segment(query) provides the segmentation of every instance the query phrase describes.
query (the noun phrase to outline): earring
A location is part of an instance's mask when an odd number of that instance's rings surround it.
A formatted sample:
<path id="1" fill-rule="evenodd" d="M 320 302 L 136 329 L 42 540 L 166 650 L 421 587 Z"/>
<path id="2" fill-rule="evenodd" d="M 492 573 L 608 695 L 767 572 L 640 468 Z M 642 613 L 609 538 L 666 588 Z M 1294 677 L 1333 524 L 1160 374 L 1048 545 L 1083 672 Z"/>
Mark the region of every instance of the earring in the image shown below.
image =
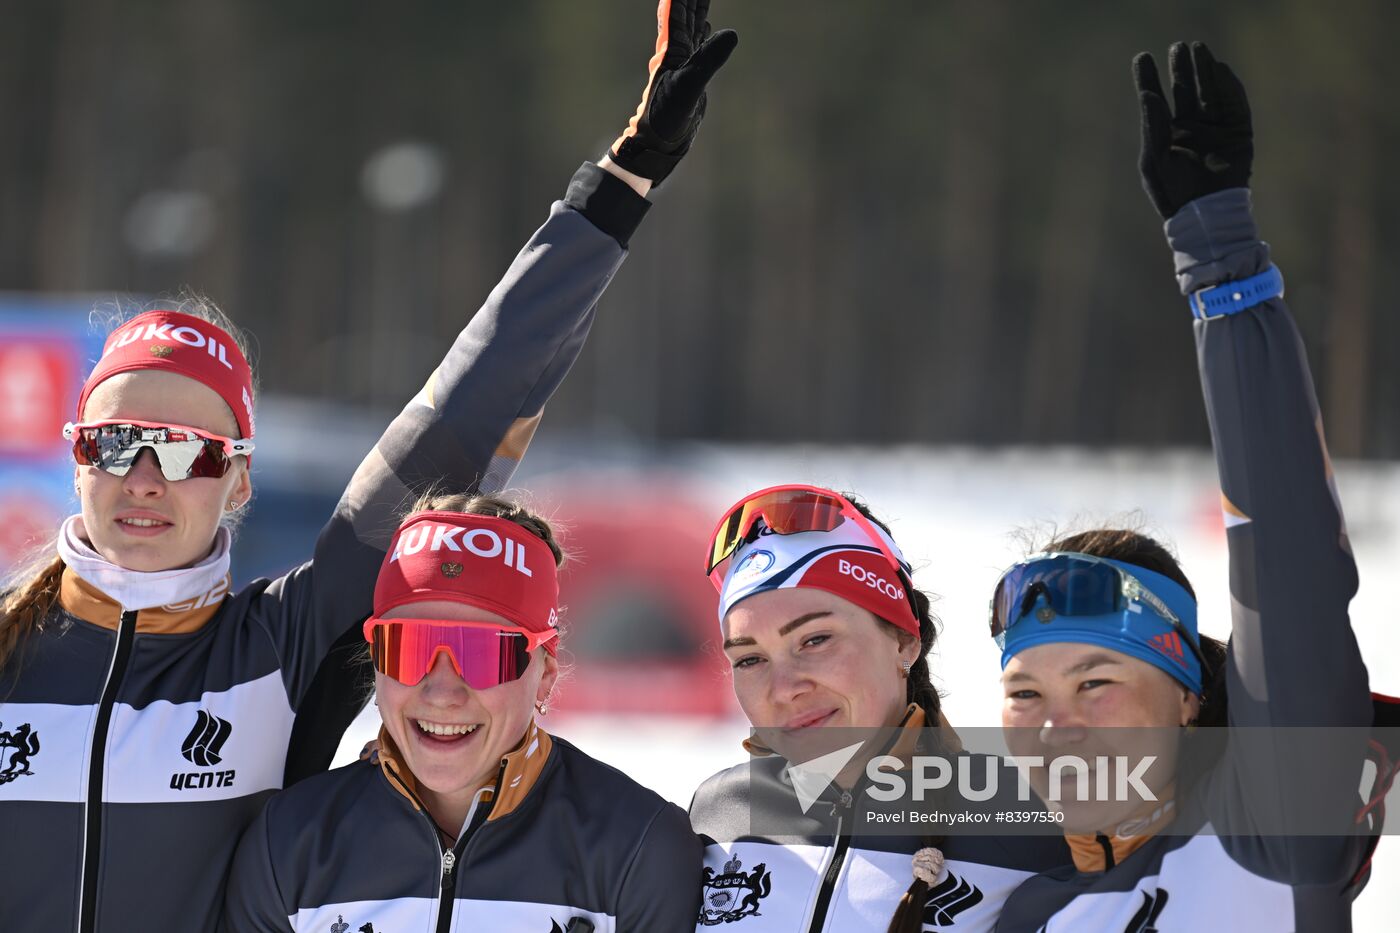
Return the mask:
<path id="1" fill-rule="evenodd" d="M 902 677 L 906 679 L 910 677 L 912 669 L 912 662 L 906 660 L 901 662 L 902 673 Z"/>
<path id="2" fill-rule="evenodd" d="M 233 512 L 242 504 L 232 499 L 228 501 L 226 511 Z"/>
<path id="3" fill-rule="evenodd" d="M 549 709 L 548 698 L 544 701 L 537 701 L 535 707 L 540 716 L 547 715 Z"/>

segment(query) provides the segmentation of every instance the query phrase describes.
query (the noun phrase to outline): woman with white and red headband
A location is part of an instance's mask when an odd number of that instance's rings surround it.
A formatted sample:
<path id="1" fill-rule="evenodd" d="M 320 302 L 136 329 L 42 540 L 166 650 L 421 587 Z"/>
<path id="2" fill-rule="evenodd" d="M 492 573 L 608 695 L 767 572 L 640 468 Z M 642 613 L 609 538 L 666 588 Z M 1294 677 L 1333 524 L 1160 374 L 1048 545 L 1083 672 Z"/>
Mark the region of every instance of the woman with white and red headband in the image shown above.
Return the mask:
<path id="1" fill-rule="evenodd" d="M 309 779 L 274 797 L 243 839 L 229 883 L 226 923 L 231 933 L 345 930 L 682 931 L 694 926 L 701 849 L 682 809 L 540 728 L 533 713 L 545 711 L 558 674 L 559 567 L 564 558 L 545 520 L 499 498 L 454 496 L 427 501 L 400 526 L 378 576 L 372 617 L 362 626 L 374 668 L 381 727 L 375 757 Z"/>
<path id="2" fill-rule="evenodd" d="M 733 923 L 736 930 L 912 930 L 956 924 L 959 930 L 990 930 L 1009 892 L 1035 873 L 1066 863 L 1070 854 L 1061 839 L 1045 836 L 925 834 L 901 827 L 876 832 L 863 791 L 871 786 L 866 767 L 881 754 L 904 768 L 915 754 L 958 757 L 961 742 L 942 717 L 926 659 L 937 635 L 927 596 L 912 586 L 910 567 L 889 532 L 863 505 L 830 490 L 791 484 L 753 492 L 725 512 L 713 535 L 707 568 L 720 593 L 719 619 L 736 695 L 755 732 L 745 744 L 753 759 L 710 778 L 697 790 L 691 808 L 692 825 L 706 845 L 700 927 Z M 807 786 L 798 768 L 844 750 L 858 749 Z M 1027 809 L 1009 792 L 985 803 L 987 812 Z M 1015 778 L 999 782 L 1010 792 Z"/>
<path id="3" fill-rule="evenodd" d="M 701 46 L 704 3 L 664 0 L 685 29 L 663 16 L 644 101 L 607 158 L 584 166 L 420 392 L 394 421 L 356 472 L 306 565 L 230 593 L 228 519 L 245 509 L 253 492 L 247 461 L 253 452 L 255 393 L 251 367 L 229 328 L 201 315 L 165 308 L 140 315 L 112 331 L 69 427 L 81 513 L 64 522 L 55 553 L 0 597 L 0 716 L 5 752 L 0 778 L 0 899 L 6 933 L 214 930 L 236 841 L 269 795 L 283 785 L 291 728 L 326 653 L 348 627 L 370 614 L 374 579 L 402 504 L 436 483 L 490 493 L 506 484 L 537 425 L 543 406 L 575 360 L 592 322 L 595 304 L 626 254 L 626 243 L 650 205 L 643 195 L 670 172 L 688 149 L 704 111 L 704 87 L 734 47 L 733 33 L 718 33 Z M 328 704 L 340 718 L 310 730 L 322 744 L 343 730 L 348 701 Z M 340 678 L 342 690 L 352 693 L 362 678 Z"/>

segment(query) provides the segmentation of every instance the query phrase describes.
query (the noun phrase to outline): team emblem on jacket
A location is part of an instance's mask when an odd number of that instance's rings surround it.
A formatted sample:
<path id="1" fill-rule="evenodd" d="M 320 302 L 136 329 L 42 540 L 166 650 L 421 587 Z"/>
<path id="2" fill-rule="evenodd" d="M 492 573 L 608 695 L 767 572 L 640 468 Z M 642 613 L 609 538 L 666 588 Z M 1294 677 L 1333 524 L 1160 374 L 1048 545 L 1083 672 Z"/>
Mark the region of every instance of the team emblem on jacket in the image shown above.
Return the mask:
<path id="1" fill-rule="evenodd" d="M 1167 904 L 1170 895 L 1164 888 L 1151 893 L 1142 892 L 1144 901 L 1141 907 L 1129 922 L 1123 933 L 1158 933 L 1156 922 Z"/>
<path id="2" fill-rule="evenodd" d="M 186 760 L 203 767 L 217 765 L 221 760 L 221 752 L 223 745 L 231 733 L 232 727 L 230 723 L 201 709 L 198 713 L 196 722 L 182 744 L 181 754 Z"/>
<path id="3" fill-rule="evenodd" d="M 40 751 L 39 734 L 33 731 L 31 723 L 25 723 L 12 731 L 0 731 L 0 785 L 6 784 L 20 777 L 33 774 L 30 768 L 30 759 Z"/>
<path id="4" fill-rule="evenodd" d="M 232 730 L 231 723 L 200 708 L 194 725 L 183 741 L 180 754 L 188 761 L 203 768 L 210 768 L 222 762 L 221 751 Z M 227 787 L 233 784 L 236 772 L 230 769 L 216 772 L 201 772 L 176 773 L 171 776 L 170 788 L 176 790 L 192 790 L 210 787 Z"/>
<path id="5" fill-rule="evenodd" d="M 350 925 L 344 921 L 343 915 L 338 915 L 337 922 L 332 924 L 330 928 L 330 933 L 346 933 L 350 930 Z M 372 922 L 368 922 L 359 928 L 358 933 L 375 933 Z"/>
<path id="6" fill-rule="evenodd" d="M 949 871 L 944 879 L 930 889 L 923 920 L 925 925 L 932 925 L 939 928 L 954 925 L 958 915 L 982 902 L 984 896 L 980 889 Z"/>
<path id="7" fill-rule="evenodd" d="M 738 921 L 744 917 L 759 915 L 760 901 L 771 892 L 771 875 L 763 862 L 747 873 L 741 871 L 742 861 L 736 855 L 724 864 L 722 873 L 718 874 L 708 866 L 704 868 L 702 901 L 699 924 L 708 926 Z"/>

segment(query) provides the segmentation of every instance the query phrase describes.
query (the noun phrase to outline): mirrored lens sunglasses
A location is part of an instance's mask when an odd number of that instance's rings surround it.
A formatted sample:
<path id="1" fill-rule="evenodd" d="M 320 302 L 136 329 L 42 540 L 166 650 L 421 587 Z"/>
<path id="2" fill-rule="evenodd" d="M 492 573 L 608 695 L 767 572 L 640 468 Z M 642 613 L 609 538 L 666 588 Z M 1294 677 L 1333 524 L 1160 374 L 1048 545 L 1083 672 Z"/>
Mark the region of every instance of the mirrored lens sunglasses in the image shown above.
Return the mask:
<path id="1" fill-rule="evenodd" d="M 1015 565 L 1005 572 L 997 583 L 989 609 L 990 635 L 1004 648 L 1007 631 L 1027 616 L 1043 598 L 1054 615 L 1072 617 L 1104 616 L 1125 611 L 1131 602 L 1139 601 L 1172 627 L 1204 666 L 1205 662 L 1198 640 L 1162 600 L 1135 577 L 1121 568 L 1104 560 L 1083 554 L 1046 554 Z"/>
<path id="2" fill-rule="evenodd" d="M 556 634 L 528 632 L 522 629 L 506 629 L 495 623 L 417 619 L 383 620 L 372 618 L 364 624 L 364 634 L 370 644 L 372 660 L 375 670 L 407 686 L 415 686 L 431 671 L 439 654 L 445 653 L 459 677 L 475 690 L 483 690 L 519 679 L 528 668 L 532 652 Z"/>
<path id="3" fill-rule="evenodd" d="M 783 535 L 814 531 L 830 532 L 849 519 L 859 526 L 903 580 L 909 572 L 875 527 L 848 499 L 832 491 L 800 484 L 768 487 L 746 496 L 726 511 L 712 533 L 706 571 L 717 589 L 723 586 L 722 564 L 746 542 L 760 517 L 771 532 Z"/>
<path id="4" fill-rule="evenodd" d="M 251 439 L 233 439 L 186 426 L 136 421 L 101 421 L 89 423 L 67 423 L 63 429 L 64 437 L 73 443 L 73 454 L 77 464 L 93 466 L 117 476 L 125 476 L 135 464 L 142 450 L 150 449 L 156 458 L 163 477 L 172 482 L 194 477 L 217 478 L 226 475 L 232 465 L 232 456 L 250 456 L 255 447 Z"/>

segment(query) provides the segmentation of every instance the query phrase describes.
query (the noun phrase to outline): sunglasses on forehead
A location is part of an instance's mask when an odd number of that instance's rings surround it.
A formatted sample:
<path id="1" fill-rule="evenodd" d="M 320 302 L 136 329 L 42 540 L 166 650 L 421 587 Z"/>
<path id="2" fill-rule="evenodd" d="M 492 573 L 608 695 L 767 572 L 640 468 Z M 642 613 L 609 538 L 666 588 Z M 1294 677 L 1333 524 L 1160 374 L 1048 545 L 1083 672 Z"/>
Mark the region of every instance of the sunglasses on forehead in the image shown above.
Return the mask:
<path id="1" fill-rule="evenodd" d="M 483 690 L 516 680 L 527 671 L 533 650 L 555 636 L 555 632 L 528 632 L 522 629 L 508 629 L 489 622 L 451 621 L 406 618 L 389 620 L 369 618 L 363 628 L 375 670 L 407 686 L 416 686 L 431 671 L 439 654 L 445 654 L 461 679 L 475 690 Z"/>
<path id="2" fill-rule="evenodd" d="M 1116 565 L 1090 555 L 1074 553 L 1048 553 L 1033 557 L 1008 569 L 998 581 L 989 609 L 989 631 L 999 647 L 1005 648 L 1009 630 L 1025 619 L 1038 604 L 1044 603 L 1051 617 L 1100 617 L 1123 613 L 1126 626 L 1133 604 L 1141 604 L 1172 628 L 1204 667 L 1206 662 L 1198 639 L 1158 595 L 1154 593 L 1136 577 Z"/>
<path id="3" fill-rule="evenodd" d="M 117 476 L 125 476 L 135 464 L 142 450 L 151 450 L 165 479 L 172 482 L 192 478 L 220 478 L 232 468 L 232 457 L 252 455 L 254 448 L 253 440 L 230 438 L 187 426 L 135 421 L 110 420 L 87 423 L 69 423 L 64 426 L 63 436 L 72 442 L 74 459 L 80 465 L 92 466 Z"/>
<path id="4" fill-rule="evenodd" d="M 800 484 L 791 484 L 763 489 L 746 496 L 727 510 L 712 533 L 706 571 L 717 588 L 723 585 L 722 564 L 748 540 L 760 518 L 768 530 L 775 534 L 786 535 L 808 532 L 830 532 L 849 520 L 859 527 L 880 551 L 896 572 L 907 576 L 909 569 L 868 519 L 847 498 L 829 490 Z"/>

